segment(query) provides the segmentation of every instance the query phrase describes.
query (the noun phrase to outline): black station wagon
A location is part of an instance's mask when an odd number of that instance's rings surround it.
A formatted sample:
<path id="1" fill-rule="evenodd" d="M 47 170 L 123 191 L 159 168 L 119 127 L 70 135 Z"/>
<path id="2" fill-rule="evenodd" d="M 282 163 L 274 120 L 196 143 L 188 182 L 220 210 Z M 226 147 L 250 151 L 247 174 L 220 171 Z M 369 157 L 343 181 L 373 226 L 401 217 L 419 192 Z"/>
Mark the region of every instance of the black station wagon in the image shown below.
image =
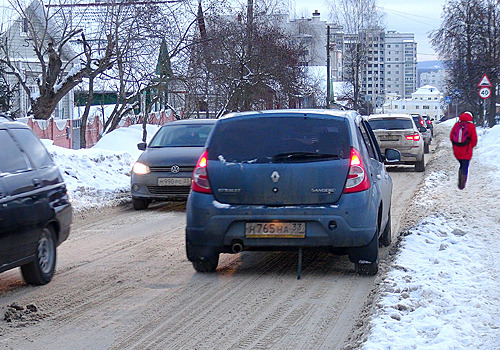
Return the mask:
<path id="1" fill-rule="evenodd" d="M 45 284 L 51 281 L 55 270 L 56 262 L 56 247 L 64 241 L 69 235 L 72 218 L 72 209 L 63 179 L 57 167 L 41 142 L 27 125 L 12 121 L 0 116 L 0 272 L 20 266 L 23 277 L 27 283 L 38 285 Z"/>

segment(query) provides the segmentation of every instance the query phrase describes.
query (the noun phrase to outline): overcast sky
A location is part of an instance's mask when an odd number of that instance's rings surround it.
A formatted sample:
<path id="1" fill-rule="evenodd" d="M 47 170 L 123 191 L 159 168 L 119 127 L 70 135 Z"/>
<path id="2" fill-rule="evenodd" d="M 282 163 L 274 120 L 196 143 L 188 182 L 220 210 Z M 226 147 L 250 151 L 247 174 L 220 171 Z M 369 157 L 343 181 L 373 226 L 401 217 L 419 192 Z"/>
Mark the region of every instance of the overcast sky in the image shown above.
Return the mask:
<path id="1" fill-rule="evenodd" d="M 423 61 L 435 60 L 439 59 L 429 43 L 428 34 L 439 27 L 441 23 L 441 15 L 443 6 L 446 0 L 378 0 L 378 5 L 386 12 L 385 23 L 387 30 L 395 30 L 399 32 L 407 32 L 414 33 L 417 44 L 417 61 Z M 331 1 L 319 0 L 295 0 L 296 13 L 302 16 L 305 14 L 311 15 L 316 9 L 320 11 L 322 20 L 329 20 L 329 12 L 327 4 Z"/>

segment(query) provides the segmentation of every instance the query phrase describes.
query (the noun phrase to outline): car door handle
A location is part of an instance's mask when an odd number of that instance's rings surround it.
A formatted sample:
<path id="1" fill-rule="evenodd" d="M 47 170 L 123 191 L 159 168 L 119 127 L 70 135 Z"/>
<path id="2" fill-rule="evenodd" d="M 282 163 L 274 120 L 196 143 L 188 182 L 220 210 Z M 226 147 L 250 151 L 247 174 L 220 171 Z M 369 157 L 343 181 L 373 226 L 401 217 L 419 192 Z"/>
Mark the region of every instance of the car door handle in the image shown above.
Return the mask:
<path id="1" fill-rule="evenodd" d="M 40 187 L 41 185 L 41 180 L 36 178 L 35 177 L 32 181 L 33 185 L 36 187 Z"/>
<path id="2" fill-rule="evenodd" d="M 380 179 L 382 178 L 380 174 L 378 174 L 376 175 L 377 179 L 381 180 Z"/>

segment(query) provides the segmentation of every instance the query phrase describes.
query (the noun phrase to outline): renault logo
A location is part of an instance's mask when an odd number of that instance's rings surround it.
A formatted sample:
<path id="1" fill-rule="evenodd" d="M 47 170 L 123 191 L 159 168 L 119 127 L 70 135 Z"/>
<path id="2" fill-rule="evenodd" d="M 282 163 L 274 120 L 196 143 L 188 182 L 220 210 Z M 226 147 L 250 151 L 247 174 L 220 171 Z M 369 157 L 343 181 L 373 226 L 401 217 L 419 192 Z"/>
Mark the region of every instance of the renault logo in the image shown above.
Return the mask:
<path id="1" fill-rule="evenodd" d="M 171 170 L 172 173 L 177 173 L 181 170 L 180 169 L 178 165 L 173 165 L 170 170 Z"/>
<path id="2" fill-rule="evenodd" d="M 274 183 L 277 183 L 279 180 L 280 176 L 278 172 L 276 171 L 275 171 L 271 174 L 271 178 Z"/>

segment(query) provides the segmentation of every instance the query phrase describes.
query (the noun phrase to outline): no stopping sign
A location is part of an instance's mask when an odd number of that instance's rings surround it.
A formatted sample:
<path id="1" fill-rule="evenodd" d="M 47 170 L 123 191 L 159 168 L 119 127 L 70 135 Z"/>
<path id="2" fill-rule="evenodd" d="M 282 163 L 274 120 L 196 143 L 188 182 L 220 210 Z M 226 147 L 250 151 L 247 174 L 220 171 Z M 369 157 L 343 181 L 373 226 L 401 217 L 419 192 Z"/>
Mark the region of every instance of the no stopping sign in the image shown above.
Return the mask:
<path id="1" fill-rule="evenodd" d="M 491 95 L 491 91 L 489 87 L 481 87 L 479 91 L 479 96 L 483 99 L 488 99 Z"/>

